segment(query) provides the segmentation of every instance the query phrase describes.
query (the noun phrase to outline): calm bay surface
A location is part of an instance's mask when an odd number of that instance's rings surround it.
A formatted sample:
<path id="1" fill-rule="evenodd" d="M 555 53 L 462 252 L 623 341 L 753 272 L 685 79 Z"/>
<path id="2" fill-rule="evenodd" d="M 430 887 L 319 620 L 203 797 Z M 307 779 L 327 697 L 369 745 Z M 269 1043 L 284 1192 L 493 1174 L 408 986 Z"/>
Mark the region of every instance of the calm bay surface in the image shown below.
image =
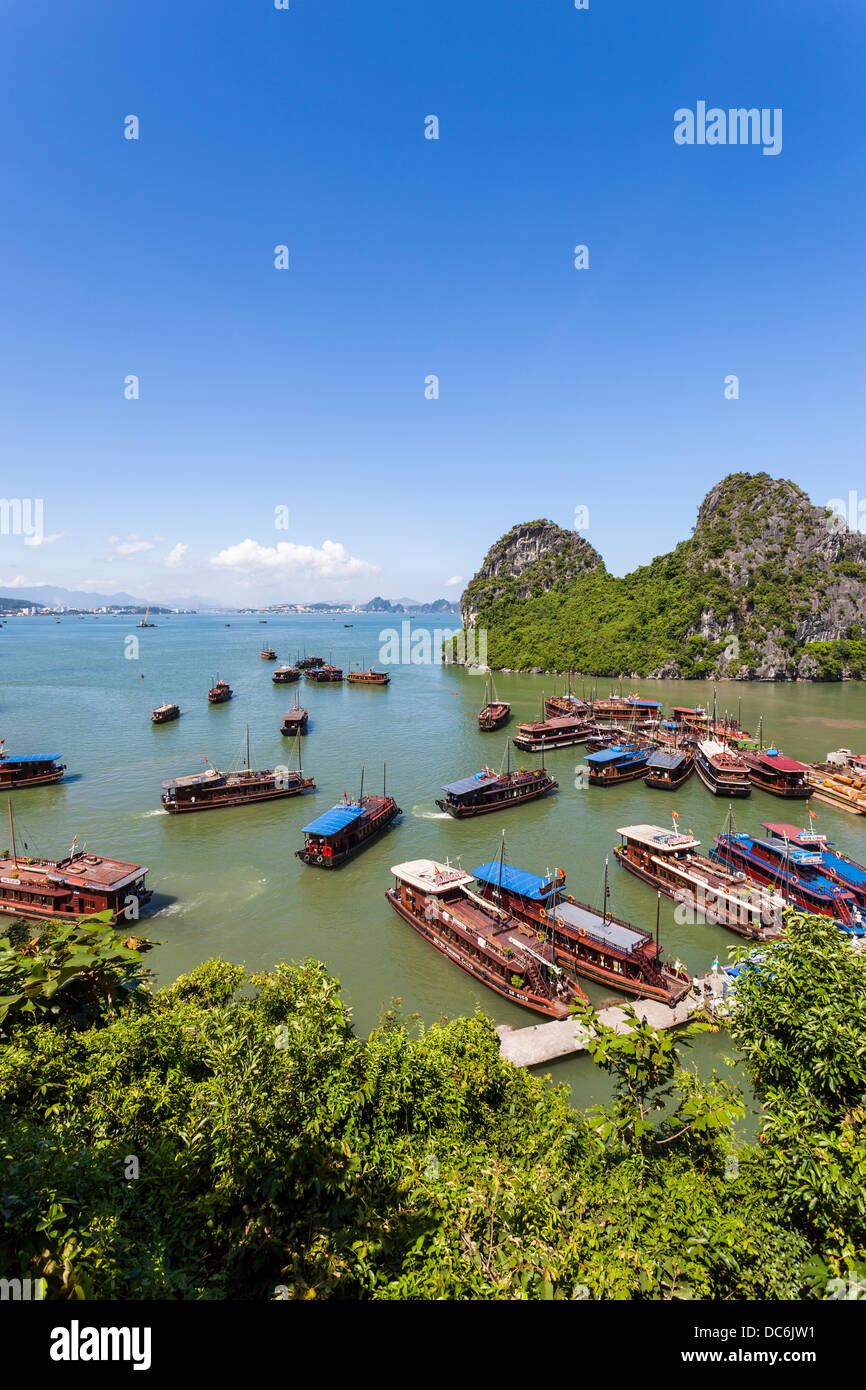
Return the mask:
<path id="1" fill-rule="evenodd" d="M 391 864 L 422 857 L 457 860 L 468 870 L 494 857 L 504 828 L 508 862 L 537 873 L 562 865 L 574 896 L 600 906 L 605 858 L 610 857 L 611 911 L 650 932 L 655 927 L 656 893 L 618 868 L 611 854 L 619 826 L 645 821 L 669 826 L 673 809 L 708 850 L 727 817 L 728 803 L 711 795 L 695 776 L 676 794 L 650 790 L 641 782 L 607 790 L 575 787 L 582 749 L 560 749 L 546 759 L 560 785 L 557 793 L 507 813 L 459 823 L 441 814 L 434 803 L 442 784 L 502 762 L 518 721 L 538 717 L 542 694 L 554 690 L 551 676 L 498 675 L 497 694 L 512 703 L 512 720 L 503 730 L 481 735 L 475 721 L 484 696 L 484 677 L 438 663 L 393 665 L 387 689 L 272 684 L 273 663 L 261 660 L 260 648 L 273 645 L 281 662 L 307 651 L 344 667 L 381 665 L 382 632 L 402 626 L 399 615 L 273 616 L 157 616 L 155 628 L 137 631 L 134 618 L 10 618 L 0 633 L 0 733 L 10 754 L 60 753 L 68 768 L 64 783 L 13 794 L 17 839 L 35 853 L 65 855 L 75 835 L 93 851 L 147 865 L 154 895 L 144 932 L 161 943 L 148 960 L 161 984 L 214 955 L 265 970 L 281 960 L 321 959 L 340 980 L 360 1033 L 367 1033 L 392 998 L 427 1023 L 482 1009 L 497 1021 L 525 1027 L 540 1019 L 477 985 L 416 936 L 385 903 Z M 718 685 L 718 710 L 741 708 L 742 724 L 754 732 L 763 713 L 765 740 L 808 762 L 839 746 L 866 749 L 864 685 L 732 683 Z M 310 713 L 309 733 L 302 741 L 303 766 L 319 788 L 312 795 L 224 811 L 171 818 L 160 810 L 160 781 L 215 765 L 224 771 L 239 764 L 247 724 L 255 767 L 293 764 L 295 744 L 280 735 L 280 720 L 296 694 Z M 359 786 L 364 763 L 366 790 L 380 790 L 386 761 L 388 786 L 404 812 L 392 830 L 337 872 L 319 872 L 295 859 L 303 825 Z M 662 899 L 661 936 L 667 954 L 698 974 L 740 940 L 718 926 L 677 924 L 672 901 Z M 786 803 L 756 789 L 733 809 L 737 828 L 756 830 L 765 819 L 806 822 L 804 803 Z M 865 821 L 811 800 L 819 829 L 860 862 L 866 860 Z M 607 1097 L 608 1082 L 585 1056 L 561 1061 L 546 1070 L 571 1086 L 576 1105 Z M 641 681 L 621 688 L 673 704 L 712 703 L 708 683 Z M 699 1038 L 693 1055 L 701 1071 L 719 1065 L 732 1048 L 723 1033 Z M 149 711 L 164 699 L 179 702 L 183 716 L 172 725 L 152 726 Z M 229 681 L 236 695 L 226 706 L 209 707 L 206 692 L 217 674 Z M 413 631 L 452 628 L 448 615 L 413 620 Z M 534 765 L 536 760 L 512 748 L 512 763 Z M 584 983 L 594 1003 L 612 993 Z M 128 659 L 129 637 L 138 638 L 139 657 Z M 611 680 L 597 680 L 599 697 L 611 692 Z"/>

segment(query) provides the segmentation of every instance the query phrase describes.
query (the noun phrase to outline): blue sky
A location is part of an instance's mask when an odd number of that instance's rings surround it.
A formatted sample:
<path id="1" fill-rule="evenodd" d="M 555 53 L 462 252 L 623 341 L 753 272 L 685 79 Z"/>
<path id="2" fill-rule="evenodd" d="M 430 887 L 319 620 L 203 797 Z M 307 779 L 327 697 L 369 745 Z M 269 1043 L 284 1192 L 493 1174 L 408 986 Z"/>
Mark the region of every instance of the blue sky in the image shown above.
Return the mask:
<path id="1" fill-rule="evenodd" d="M 269 0 L 82 2 L 72 7 L 3 5 L 0 106 L 4 215 L 0 222 L 2 495 L 45 499 L 44 543 L 0 535 L 0 590 L 44 582 L 161 597 L 203 593 L 238 600 L 457 595 L 491 543 L 515 522 L 545 516 L 572 526 L 576 506 L 589 508 L 588 538 L 620 573 L 687 537 L 703 494 L 728 471 L 764 471 L 796 480 L 818 503 L 866 487 L 863 453 L 864 184 L 862 165 L 862 78 L 866 21 L 857 0 L 814 5 L 733 0 L 723 6 L 595 0 L 582 12 L 570 0 L 294 1 L 282 12 Z M 678 147 L 673 138 L 675 109 L 708 105 L 783 108 L 783 152 L 766 158 L 759 147 Z M 589 245 L 589 270 L 573 269 L 575 244 Z M 140 140 L 122 138 L 126 115 L 140 117 Z M 274 269 L 275 245 L 289 245 L 290 270 Z M 123 398 L 127 375 L 140 377 L 140 400 Z M 739 376 L 740 399 L 724 399 L 725 376 Z M 423 138 L 428 114 L 440 118 L 439 141 Z M 425 400 L 425 377 L 439 377 L 439 400 Z M 289 529 L 274 528 L 278 506 L 289 507 Z"/>

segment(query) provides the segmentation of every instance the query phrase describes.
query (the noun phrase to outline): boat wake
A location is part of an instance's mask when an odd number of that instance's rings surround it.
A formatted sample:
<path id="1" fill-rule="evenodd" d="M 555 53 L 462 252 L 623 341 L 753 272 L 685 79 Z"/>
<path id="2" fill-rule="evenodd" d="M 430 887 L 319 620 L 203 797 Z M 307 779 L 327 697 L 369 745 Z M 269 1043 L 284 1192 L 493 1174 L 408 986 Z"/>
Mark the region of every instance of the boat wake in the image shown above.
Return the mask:
<path id="1" fill-rule="evenodd" d="M 161 808 L 157 808 L 141 813 L 141 818 L 148 818 L 156 816 L 162 816 L 167 813 Z"/>
<path id="2" fill-rule="evenodd" d="M 423 819 L 447 820 L 451 818 L 445 812 L 428 810 L 421 807 L 412 807 L 412 813 L 413 817 Z"/>

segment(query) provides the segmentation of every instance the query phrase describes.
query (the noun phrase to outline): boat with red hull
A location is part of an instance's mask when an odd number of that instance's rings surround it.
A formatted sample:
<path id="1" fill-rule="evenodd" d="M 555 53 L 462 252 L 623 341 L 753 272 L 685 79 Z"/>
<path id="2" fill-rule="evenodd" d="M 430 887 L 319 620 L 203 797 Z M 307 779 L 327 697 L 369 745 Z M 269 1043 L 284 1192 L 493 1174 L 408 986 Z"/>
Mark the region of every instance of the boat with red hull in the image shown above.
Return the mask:
<path id="1" fill-rule="evenodd" d="M 346 862 L 352 855 L 365 848 L 402 813 L 394 798 L 384 794 L 363 796 L 363 791 L 356 802 L 345 797 L 340 803 L 303 828 L 304 847 L 294 852 L 305 864 L 322 868 L 333 869 Z"/>
<path id="2" fill-rule="evenodd" d="M 791 799 L 809 799 L 815 790 L 808 780 L 809 768 L 804 764 L 784 756 L 774 746 L 758 752 L 742 750 L 738 755 L 748 768 L 752 785 L 780 797 Z"/>
<path id="3" fill-rule="evenodd" d="M 217 704 L 226 702 L 233 697 L 233 692 L 229 685 L 226 681 L 217 678 L 213 686 L 208 693 L 208 701 L 212 704 Z"/>
<path id="4" fill-rule="evenodd" d="M 68 921 L 78 921 L 102 912 L 110 912 L 112 924 L 127 916 L 132 920 L 137 919 L 140 908 L 150 901 L 152 893 L 146 886 L 147 867 L 86 852 L 86 845 L 79 851 L 75 850 L 76 836 L 68 856 L 58 860 L 21 855 L 17 850 L 10 801 L 9 816 L 11 847 L 0 858 L 0 913 L 16 917 Z"/>
<path id="5" fill-rule="evenodd" d="M 430 860 L 417 860 L 393 866 L 394 885 L 385 895 L 392 908 L 421 936 L 466 973 L 505 998 L 553 1019 L 568 1019 L 574 1006 L 588 1003 L 585 993 L 564 971 L 551 944 L 510 913 L 472 893 L 472 877 L 461 870 Z"/>
<path id="6" fill-rule="evenodd" d="M 315 780 L 304 776 L 301 767 L 297 771 L 286 768 L 255 770 L 250 767 L 249 733 L 247 728 L 245 743 L 245 765 L 239 770 L 223 774 L 217 767 L 210 767 L 204 772 L 166 780 L 162 784 L 162 807 L 170 814 L 188 813 L 233 807 L 289 797 L 315 790 Z"/>
<path id="7" fill-rule="evenodd" d="M 859 937 L 866 936 L 866 924 L 854 893 L 824 872 L 823 856 L 812 845 L 793 845 L 789 842 L 774 836 L 762 837 L 735 831 L 730 823 L 728 830 L 716 837 L 715 846 L 711 852 L 713 858 L 733 869 L 742 871 L 758 882 L 772 887 L 782 895 L 789 904 L 813 914 L 831 917 L 846 934 Z"/>
<path id="8" fill-rule="evenodd" d="M 322 657 L 312 655 L 307 657 L 306 653 L 302 659 L 299 655 L 295 662 L 296 667 L 303 671 L 323 667 L 326 663 Z"/>
<path id="9" fill-rule="evenodd" d="M 782 895 L 768 890 L 754 879 L 723 866 L 700 853 L 700 841 L 691 834 L 650 824 L 638 824 L 618 828 L 622 843 L 614 849 L 614 855 L 620 866 L 642 881 L 688 908 L 693 919 L 715 922 L 743 936 L 758 940 L 777 939 L 782 933 L 782 917 L 786 904 Z"/>
<path id="10" fill-rule="evenodd" d="M 486 767 L 480 772 L 442 787 L 445 797 L 436 800 L 436 805 L 450 816 L 460 819 L 504 810 L 538 798 L 557 788 L 558 784 L 543 765 L 540 769 L 520 769 L 511 772 L 509 756 L 507 771 L 503 774 Z"/>
<path id="11" fill-rule="evenodd" d="M 299 668 L 288 665 L 282 665 L 274 670 L 272 677 L 272 683 L 293 683 L 300 680 L 302 673 Z"/>
<path id="12" fill-rule="evenodd" d="M 161 724 L 176 721 L 180 716 L 180 707 L 175 703 L 164 703 L 152 710 L 152 722 L 155 724 Z"/>
<path id="13" fill-rule="evenodd" d="M 61 780 L 66 769 L 65 765 L 59 762 L 60 755 L 31 755 L 24 757 L 17 757 L 0 751 L 0 791 L 6 791 L 53 784 Z"/>
<path id="14" fill-rule="evenodd" d="M 646 766 L 646 774 L 643 779 L 646 786 L 664 790 L 676 790 L 685 783 L 695 770 L 694 754 L 691 750 L 668 748 L 659 748 L 650 754 Z"/>
<path id="15" fill-rule="evenodd" d="M 562 869 L 543 877 L 514 868 L 499 858 L 473 870 L 481 897 L 515 915 L 555 951 L 555 959 L 573 974 L 645 998 L 654 998 L 673 1006 L 688 993 L 692 981 L 683 968 L 673 969 L 665 963 L 657 940 L 607 911 L 599 911 L 565 893 L 566 879 Z M 608 896 L 607 869 L 605 865 L 605 905 Z"/>
<path id="16" fill-rule="evenodd" d="M 488 677 L 485 693 L 485 702 L 477 717 L 478 726 L 480 731 L 493 731 L 503 726 L 510 716 L 511 707 L 509 703 L 497 699 L 492 677 Z"/>
<path id="17" fill-rule="evenodd" d="M 343 672 L 341 668 L 331 665 L 322 665 L 314 668 L 310 668 L 305 671 L 305 679 L 319 684 L 334 683 L 343 683 Z"/>
<path id="18" fill-rule="evenodd" d="M 271 648 L 266 648 L 261 650 L 260 655 L 262 660 L 269 661 L 273 661 L 277 660 L 277 654 L 275 650 Z"/>
<path id="19" fill-rule="evenodd" d="M 555 715 L 539 721 L 519 724 L 517 733 L 513 739 L 514 745 L 522 750 L 531 752 L 546 751 L 552 748 L 572 746 L 586 743 L 594 731 L 594 726 L 580 715 Z"/>
<path id="20" fill-rule="evenodd" d="M 296 735 L 307 731 L 308 720 L 308 711 L 296 703 L 284 714 L 280 732 L 284 735 Z"/>

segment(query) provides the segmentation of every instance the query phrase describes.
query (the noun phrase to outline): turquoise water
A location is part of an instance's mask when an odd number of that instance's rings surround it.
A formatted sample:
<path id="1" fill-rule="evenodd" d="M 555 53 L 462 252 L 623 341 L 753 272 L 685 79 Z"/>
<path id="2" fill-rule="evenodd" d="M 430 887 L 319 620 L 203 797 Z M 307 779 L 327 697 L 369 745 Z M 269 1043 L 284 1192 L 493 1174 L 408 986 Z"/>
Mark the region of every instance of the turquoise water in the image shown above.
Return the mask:
<path id="1" fill-rule="evenodd" d="M 580 748 L 558 750 L 546 759 L 560 785 L 557 793 L 504 814 L 456 823 L 434 806 L 442 784 L 501 761 L 518 720 L 537 717 L 542 692 L 553 693 L 551 676 L 497 676 L 497 693 L 512 703 L 511 724 L 491 734 L 478 733 L 475 717 L 484 695 L 484 678 L 441 664 L 395 666 L 385 690 L 314 685 L 274 686 L 259 649 L 271 644 L 283 662 L 306 650 L 346 667 L 379 663 L 382 631 L 402 621 L 372 614 L 322 618 L 310 615 L 273 618 L 160 615 L 155 628 L 138 632 L 130 618 L 10 619 L 0 632 L 1 734 L 10 753 L 61 753 L 69 771 L 63 784 L 13 794 L 17 836 L 36 851 L 65 854 L 75 834 L 92 850 L 147 865 L 155 898 L 145 931 L 163 944 L 148 959 L 162 983 L 214 954 L 264 969 L 281 959 L 320 958 L 338 976 L 362 1033 L 394 996 L 428 1022 L 482 1008 L 499 1022 L 528 1026 L 538 1018 L 482 988 L 419 939 L 384 902 L 392 864 L 417 857 L 459 858 L 468 870 L 494 857 L 504 828 L 510 862 L 535 872 L 562 865 L 574 896 L 600 905 L 605 859 L 618 841 L 617 827 L 643 821 L 669 825 L 673 808 L 708 848 L 727 816 L 727 802 L 711 796 L 695 776 L 676 794 L 649 790 L 640 782 L 609 790 L 575 788 Z M 765 734 L 792 756 L 813 761 L 837 746 L 865 747 L 862 685 L 784 685 L 728 683 L 719 686 L 719 709 L 742 707 L 742 724 L 754 731 L 763 712 Z M 225 770 L 238 761 L 248 723 L 255 767 L 289 762 L 294 747 L 278 730 L 295 693 L 311 714 L 303 744 L 303 767 L 319 788 L 310 796 L 210 814 L 170 817 L 160 810 L 160 781 L 214 764 Z M 386 761 L 388 786 L 404 813 L 391 830 L 338 872 L 327 873 L 303 866 L 294 856 L 305 823 L 358 786 L 363 763 L 368 791 L 380 789 Z M 673 902 L 662 901 L 661 944 L 695 974 L 739 940 L 720 926 L 676 924 Z M 649 931 L 655 927 L 656 893 L 619 869 L 610 856 L 611 910 Z M 813 800 L 820 829 L 861 862 L 866 860 L 866 824 Z M 765 819 L 804 820 L 804 808 L 757 791 L 734 811 L 737 827 L 756 830 Z M 605 1097 L 608 1086 L 587 1057 L 562 1060 L 548 1070 L 571 1085 L 580 1105 Z M 640 681 L 623 687 L 675 704 L 711 703 L 713 690 L 704 683 Z M 702 1069 L 718 1063 L 731 1044 L 720 1034 L 700 1039 L 694 1053 Z M 224 706 L 210 707 L 205 696 L 217 672 L 231 683 L 236 697 Z M 180 703 L 181 720 L 153 727 L 149 711 L 164 699 Z M 431 631 L 450 626 L 445 615 L 414 623 Z M 138 638 L 139 658 L 126 658 L 129 637 Z M 612 992 L 585 984 L 595 1003 Z M 512 748 L 513 763 L 535 763 Z M 611 681 L 597 681 L 599 695 L 610 693 Z"/>

